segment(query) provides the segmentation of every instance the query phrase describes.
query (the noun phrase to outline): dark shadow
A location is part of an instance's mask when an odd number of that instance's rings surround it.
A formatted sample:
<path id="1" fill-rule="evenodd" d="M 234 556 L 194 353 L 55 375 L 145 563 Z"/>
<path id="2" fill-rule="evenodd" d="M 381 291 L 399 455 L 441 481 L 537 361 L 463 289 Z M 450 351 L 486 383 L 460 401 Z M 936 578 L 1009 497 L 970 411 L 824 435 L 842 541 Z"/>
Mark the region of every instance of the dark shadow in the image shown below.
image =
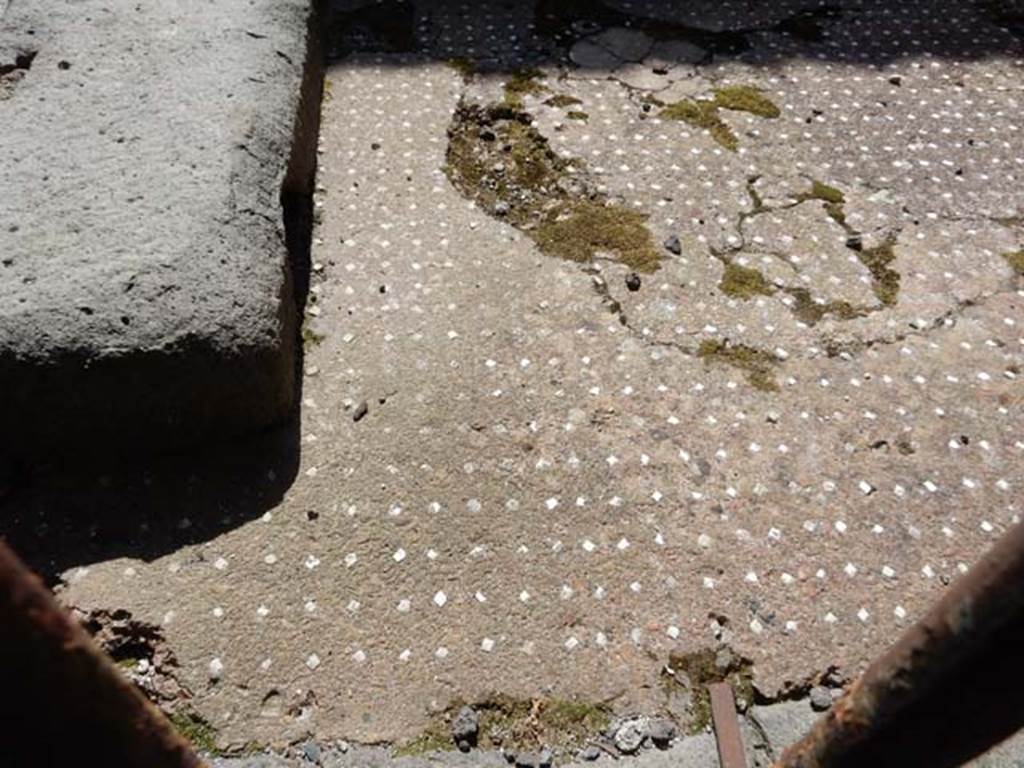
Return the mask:
<path id="1" fill-rule="evenodd" d="M 278 503 L 295 477 L 299 459 L 298 418 L 257 436 L 154 459 L 108 466 L 88 461 L 71 471 L 24 466 L 7 474 L 4 495 L 0 502 L 0 535 L 49 585 L 56 583 L 64 569 L 119 557 L 130 557 L 150 561 L 182 547 L 212 539 L 218 535 L 258 517 Z"/>
<path id="2" fill-rule="evenodd" d="M 487 0 L 471 3 L 461 0 L 328 0 L 325 28 L 328 58 L 340 59 L 352 53 L 414 53 L 421 57 L 461 62 L 480 72 L 508 70 L 527 65 L 561 64 L 580 66 L 567 57 L 573 43 L 614 26 L 641 30 L 656 41 L 685 41 L 707 52 L 705 63 L 733 57 L 761 67 L 801 58 L 878 68 L 911 56 L 968 61 L 999 55 L 1019 56 L 1024 50 L 1024 0 L 911 0 L 899 3 L 884 0 L 697 0 L 676 3 L 668 0 Z M 401 65 L 409 61 L 396 57 L 374 61 L 375 65 Z M 488 34 L 468 32 L 474 26 Z"/>

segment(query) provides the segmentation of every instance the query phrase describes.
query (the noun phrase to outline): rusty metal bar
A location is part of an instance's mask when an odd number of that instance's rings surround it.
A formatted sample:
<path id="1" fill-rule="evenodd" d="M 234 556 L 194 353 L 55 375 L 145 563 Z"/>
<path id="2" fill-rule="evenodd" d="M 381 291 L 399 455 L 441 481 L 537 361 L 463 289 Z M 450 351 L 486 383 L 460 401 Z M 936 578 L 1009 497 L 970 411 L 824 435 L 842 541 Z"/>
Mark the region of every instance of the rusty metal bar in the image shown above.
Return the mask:
<path id="1" fill-rule="evenodd" d="M 111 660 L 96 647 L 88 635 L 1 539 L 0 544 L 0 722 L 4 765 L 113 765 L 129 768 L 200 768 L 203 764 L 164 716 L 124 677 Z"/>
<path id="2" fill-rule="evenodd" d="M 746 757 L 738 720 L 733 692 L 729 683 L 720 682 L 707 685 L 711 705 L 712 717 L 716 738 L 720 768 L 747 768 Z"/>
<path id="3" fill-rule="evenodd" d="M 776 768 L 841 768 L 922 765 L 931 768 L 953 768 L 977 756 L 1024 725 L 1024 571 L 1024 525 L 1015 525 L 969 572 L 954 583 L 923 619 L 907 630 L 887 652 L 873 662 L 848 691 L 802 740 L 785 751 Z"/>

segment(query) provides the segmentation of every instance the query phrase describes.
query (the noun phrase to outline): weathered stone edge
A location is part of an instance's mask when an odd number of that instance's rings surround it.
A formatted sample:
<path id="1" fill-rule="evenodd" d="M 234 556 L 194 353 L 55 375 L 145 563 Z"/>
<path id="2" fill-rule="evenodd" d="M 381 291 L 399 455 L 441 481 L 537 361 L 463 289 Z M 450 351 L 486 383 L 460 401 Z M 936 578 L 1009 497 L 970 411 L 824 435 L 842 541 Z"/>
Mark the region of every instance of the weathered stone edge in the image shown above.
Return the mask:
<path id="1" fill-rule="evenodd" d="M 323 76 L 319 0 L 309 0 L 303 60 L 294 62 L 294 99 L 280 108 L 294 111 L 291 145 L 280 188 L 280 223 L 264 225 L 277 230 L 267 241 L 280 243 L 284 268 L 279 292 L 277 337 L 266 342 L 226 349 L 214 339 L 193 335 L 161 349 L 131 349 L 115 355 L 98 356 L 91 350 L 63 350 L 40 359 L 27 359 L 0 350 L 0 461 L 45 458 L 62 462 L 71 457 L 143 455 L 177 450 L 202 440 L 232 438 L 278 424 L 294 414 L 300 382 L 300 316 L 308 281 L 309 247 Z"/>

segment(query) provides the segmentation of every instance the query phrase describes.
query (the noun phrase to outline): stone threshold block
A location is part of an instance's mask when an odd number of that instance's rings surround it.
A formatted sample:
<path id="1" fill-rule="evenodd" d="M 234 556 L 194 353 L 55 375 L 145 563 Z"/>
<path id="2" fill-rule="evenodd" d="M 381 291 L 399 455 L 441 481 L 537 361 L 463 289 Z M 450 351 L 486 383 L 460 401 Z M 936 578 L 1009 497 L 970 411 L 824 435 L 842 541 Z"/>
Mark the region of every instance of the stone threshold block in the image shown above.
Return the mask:
<path id="1" fill-rule="evenodd" d="M 15 456 L 116 447 L 130 451 L 181 446 L 197 440 L 251 432 L 286 419 L 296 406 L 299 309 L 304 292 L 322 74 L 314 6 L 309 0 L 178 0 L 172 3 L 141 3 L 125 0 L 42 0 L 0 4 L 0 373 L 0 452 Z"/>

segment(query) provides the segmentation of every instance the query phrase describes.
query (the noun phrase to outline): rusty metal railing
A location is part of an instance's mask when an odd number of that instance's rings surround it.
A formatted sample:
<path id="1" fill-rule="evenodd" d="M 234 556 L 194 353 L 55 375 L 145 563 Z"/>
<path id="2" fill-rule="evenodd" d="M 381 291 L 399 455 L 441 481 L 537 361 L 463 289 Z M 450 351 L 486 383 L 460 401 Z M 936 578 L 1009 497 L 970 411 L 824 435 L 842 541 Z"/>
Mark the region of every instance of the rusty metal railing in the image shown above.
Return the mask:
<path id="1" fill-rule="evenodd" d="M 59 605 L 37 576 L 33 575 L 4 542 L 0 541 L 0 729 L 3 735 L 0 745 L 0 763 L 7 765 L 99 765 L 132 768 L 201 768 L 202 762 L 164 716 L 123 675 L 112 661 L 96 647 L 86 631 Z"/>
<path id="2" fill-rule="evenodd" d="M 953 768 L 977 756 L 1024 725 L 1024 525 L 1015 525 L 969 572 L 957 580 L 923 618 L 907 630 L 887 652 L 877 659 L 802 740 L 784 751 L 775 768 L 880 768 L 918 766 Z"/>

